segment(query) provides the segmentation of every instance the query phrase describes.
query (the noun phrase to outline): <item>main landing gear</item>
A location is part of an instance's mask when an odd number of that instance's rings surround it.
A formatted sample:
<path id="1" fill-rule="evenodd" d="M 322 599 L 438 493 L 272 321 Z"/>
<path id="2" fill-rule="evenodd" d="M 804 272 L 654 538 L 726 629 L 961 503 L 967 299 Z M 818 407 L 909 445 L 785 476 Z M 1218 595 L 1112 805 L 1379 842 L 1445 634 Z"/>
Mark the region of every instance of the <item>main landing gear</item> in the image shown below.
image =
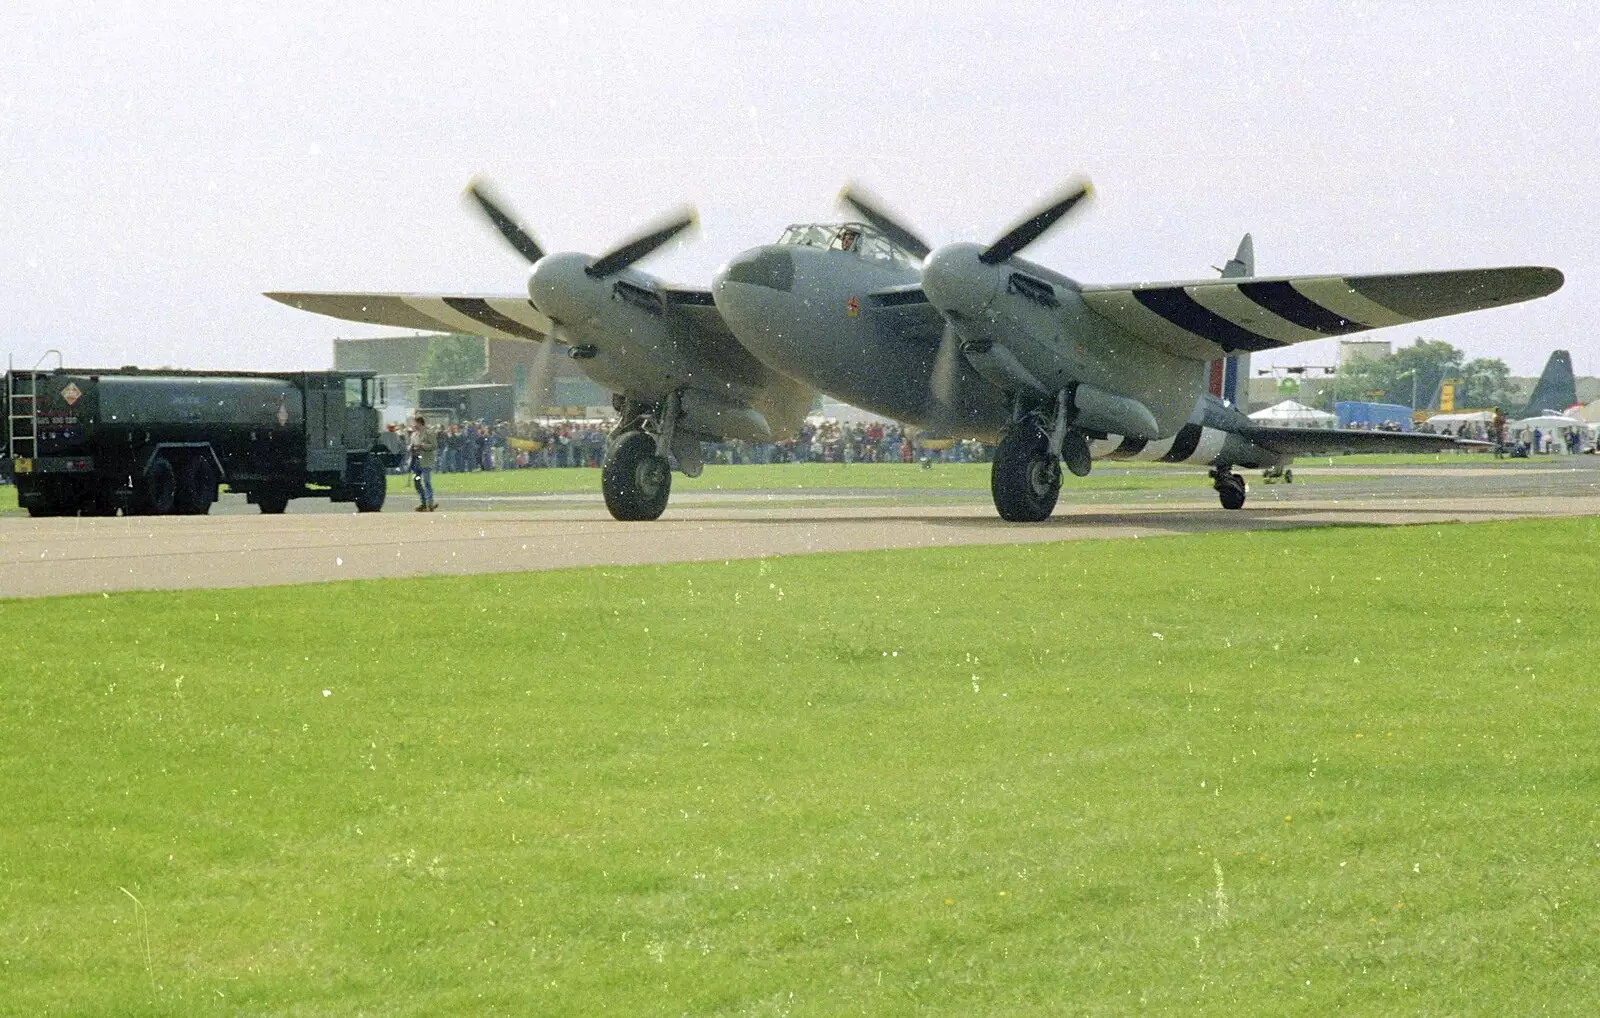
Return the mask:
<path id="1" fill-rule="evenodd" d="M 1056 504 L 1061 486 L 1063 465 L 1077 477 L 1090 473 L 1091 461 L 1087 438 L 1072 426 L 1071 393 L 1063 389 L 1058 395 L 1053 416 L 1038 410 L 1015 414 L 1013 421 L 1003 434 L 992 465 L 991 490 L 995 506 L 1002 519 L 1012 522 L 1039 522 L 1049 518 Z"/>
<path id="2" fill-rule="evenodd" d="M 1210 473 L 1214 489 L 1218 494 L 1221 505 L 1225 510 L 1236 510 L 1242 508 L 1246 500 L 1247 488 L 1244 478 L 1227 467 L 1214 467 Z"/>
<path id="3" fill-rule="evenodd" d="M 608 511 L 618 521 L 651 521 L 660 517 L 667 505 L 671 488 L 672 456 L 687 476 L 698 476 L 703 468 L 698 451 L 698 439 L 676 430 L 681 411 L 680 396 L 674 393 L 657 404 L 619 399 L 617 409 L 622 413 L 620 423 L 612 433 L 602 463 L 602 490 Z"/>
<path id="4" fill-rule="evenodd" d="M 670 494 L 671 474 L 668 460 L 657 453 L 657 437 L 640 430 L 633 430 L 614 436 L 608 447 L 602 463 L 602 488 L 607 508 L 615 519 L 623 521 L 645 521 L 658 519 L 665 508 Z"/>
<path id="5" fill-rule="evenodd" d="M 1047 436 L 1032 420 L 1025 420 L 1006 430 L 996 451 L 991 473 L 991 489 L 995 506 L 1002 519 L 1012 522 L 1038 522 L 1049 518 L 1056 504 L 1061 486 L 1061 462 L 1050 450 Z"/>

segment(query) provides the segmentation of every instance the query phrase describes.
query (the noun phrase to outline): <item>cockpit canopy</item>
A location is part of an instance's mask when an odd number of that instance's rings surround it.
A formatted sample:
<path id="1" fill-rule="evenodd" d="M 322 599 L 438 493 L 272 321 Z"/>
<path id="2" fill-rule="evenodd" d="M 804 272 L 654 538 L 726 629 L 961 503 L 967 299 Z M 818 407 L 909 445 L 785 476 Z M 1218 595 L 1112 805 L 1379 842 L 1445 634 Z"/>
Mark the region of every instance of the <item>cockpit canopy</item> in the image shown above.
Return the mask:
<path id="1" fill-rule="evenodd" d="M 893 243 L 886 235 L 870 225 L 854 222 L 839 224 L 798 224 L 789 226 L 778 239 L 778 245 L 809 247 L 844 253 L 849 253 L 868 260 L 892 264 L 911 269 L 920 269 L 921 260 Z"/>

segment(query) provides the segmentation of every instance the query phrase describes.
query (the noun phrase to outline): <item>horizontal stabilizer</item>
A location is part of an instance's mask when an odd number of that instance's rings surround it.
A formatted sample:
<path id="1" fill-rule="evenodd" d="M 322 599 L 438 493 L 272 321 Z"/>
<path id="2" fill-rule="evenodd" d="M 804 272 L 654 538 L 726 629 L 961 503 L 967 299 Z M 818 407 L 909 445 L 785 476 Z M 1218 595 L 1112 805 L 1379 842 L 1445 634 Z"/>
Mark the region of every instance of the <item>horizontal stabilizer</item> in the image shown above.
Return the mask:
<path id="1" fill-rule="evenodd" d="M 1388 452 L 1433 452 L 1453 449 L 1460 450 L 1491 448 L 1492 443 L 1458 439 L 1443 435 L 1404 432 L 1252 426 L 1237 432 L 1241 437 L 1266 450 L 1283 455 L 1310 455 L 1332 453 Z"/>

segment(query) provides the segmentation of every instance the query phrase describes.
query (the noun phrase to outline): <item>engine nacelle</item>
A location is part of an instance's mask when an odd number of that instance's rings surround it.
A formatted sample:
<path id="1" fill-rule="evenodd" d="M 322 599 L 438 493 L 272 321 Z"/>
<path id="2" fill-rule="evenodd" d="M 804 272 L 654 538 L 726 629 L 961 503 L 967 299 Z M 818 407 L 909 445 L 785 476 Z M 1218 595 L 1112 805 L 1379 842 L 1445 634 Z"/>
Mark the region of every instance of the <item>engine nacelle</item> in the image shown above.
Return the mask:
<path id="1" fill-rule="evenodd" d="M 772 440 L 772 431 L 765 417 L 758 411 L 744 404 L 723 400 L 704 392 L 690 390 L 683 392 L 681 397 L 679 427 L 703 435 L 757 442 L 768 442 Z"/>
<path id="2" fill-rule="evenodd" d="M 1154 416 L 1145 405 L 1131 398 L 1114 395 L 1090 385 L 1079 383 L 1073 392 L 1073 405 L 1077 412 L 1074 422 L 1081 429 L 1119 435 L 1137 440 L 1150 441 L 1160 438 L 1160 429 Z"/>

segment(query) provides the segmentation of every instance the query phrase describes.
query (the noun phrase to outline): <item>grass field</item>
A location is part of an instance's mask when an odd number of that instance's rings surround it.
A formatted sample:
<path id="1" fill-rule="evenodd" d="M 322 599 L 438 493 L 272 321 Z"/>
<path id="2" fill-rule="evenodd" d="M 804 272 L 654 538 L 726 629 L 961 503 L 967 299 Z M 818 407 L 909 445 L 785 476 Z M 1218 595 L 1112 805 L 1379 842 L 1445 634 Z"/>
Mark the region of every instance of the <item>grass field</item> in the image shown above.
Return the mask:
<path id="1" fill-rule="evenodd" d="M 700 479 L 674 474 L 674 491 L 850 489 L 988 491 L 989 464 L 939 464 L 925 470 L 919 465 L 886 464 L 787 464 L 779 465 L 708 466 Z M 434 474 L 435 485 L 440 494 L 531 494 L 599 491 L 599 469 L 568 468 Z M 1197 483 L 1204 487 L 1204 467 L 1191 464 L 1126 464 L 1101 462 L 1089 477 L 1069 479 L 1073 490 L 1148 490 L 1191 487 Z M 1369 454 L 1333 457 L 1310 457 L 1299 460 L 1298 466 L 1479 466 L 1499 464 L 1513 470 L 1521 461 L 1498 461 L 1482 454 Z M 17 511 L 15 488 L 0 484 L 0 512 Z M 392 494 L 411 493 L 409 475 L 390 475 L 389 490 Z"/>
<path id="2" fill-rule="evenodd" d="M 1600 699 L 1592 669 L 1600 521 L 1576 521 L 1234 535 L 824 556 L 700 565 L 7 602 L 0 646 L 0 1014 L 934 1014 L 1591 1013 L 1600 976 Z"/>
<path id="3" fill-rule="evenodd" d="M 884 489 L 989 491 L 991 465 L 982 463 L 940 464 L 925 469 L 918 465 L 886 464 L 812 464 L 708 466 L 699 479 L 673 475 L 673 491 L 750 490 Z M 599 469 L 565 468 L 434 474 L 436 490 L 461 494 L 591 492 L 599 490 Z M 1144 490 L 1172 487 L 1206 486 L 1204 465 L 1101 462 L 1087 478 L 1069 478 L 1067 484 L 1074 490 Z M 1409 465 L 1472 466 L 1500 463 L 1514 470 L 1517 461 L 1496 461 L 1490 457 L 1459 454 L 1421 455 L 1364 454 L 1359 456 L 1308 458 L 1299 461 L 1299 466 L 1404 466 Z M 409 492 L 409 474 L 390 477 L 391 493 Z"/>
<path id="4" fill-rule="evenodd" d="M 731 490 L 798 491 L 837 490 L 953 490 L 989 492 L 990 470 L 989 464 L 942 464 L 925 469 L 917 465 L 887 464 L 855 464 L 709 465 L 698 479 L 674 473 L 672 483 L 674 492 Z M 596 468 L 560 468 L 433 474 L 434 487 L 439 494 L 597 492 L 600 488 L 600 471 Z M 1071 478 L 1073 486 L 1102 490 L 1189 486 L 1204 482 L 1204 469 L 1131 470 L 1110 465 L 1084 478 Z M 409 474 L 390 475 L 390 493 L 409 492 L 412 488 Z"/>

